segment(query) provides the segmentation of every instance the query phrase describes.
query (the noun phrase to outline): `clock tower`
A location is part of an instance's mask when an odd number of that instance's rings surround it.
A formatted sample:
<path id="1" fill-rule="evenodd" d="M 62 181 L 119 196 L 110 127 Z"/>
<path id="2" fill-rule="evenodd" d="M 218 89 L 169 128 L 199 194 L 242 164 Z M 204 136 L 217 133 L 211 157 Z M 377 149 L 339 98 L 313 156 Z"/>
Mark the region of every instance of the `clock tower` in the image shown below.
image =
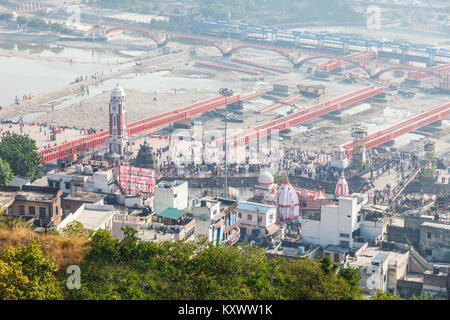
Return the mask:
<path id="1" fill-rule="evenodd" d="M 111 97 L 109 105 L 109 123 L 110 137 L 108 142 L 109 146 L 109 153 L 114 154 L 125 155 L 129 150 L 129 144 L 127 132 L 127 121 L 125 92 L 121 87 L 117 86 L 117 87 L 113 89 L 111 93 Z"/>

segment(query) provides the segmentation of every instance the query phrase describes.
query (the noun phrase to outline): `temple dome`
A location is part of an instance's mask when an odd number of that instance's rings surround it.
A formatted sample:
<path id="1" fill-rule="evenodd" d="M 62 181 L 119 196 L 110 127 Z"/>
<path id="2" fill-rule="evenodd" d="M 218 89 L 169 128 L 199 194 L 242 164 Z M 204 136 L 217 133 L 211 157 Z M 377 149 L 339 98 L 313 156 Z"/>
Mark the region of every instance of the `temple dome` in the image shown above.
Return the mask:
<path id="1" fill-rule="evenodd" d="M 297 219 L 299 215 L 299 199 L 297 193 L 293 187 L 289 182 L 287 178 L 286 179 L 282 179 L 280 188 L 277 190 L 276 201 L 278 214 L 280 221 L 287 221 Z"/>
<path id="2" fill-rule="evenodd" d="M 344 196 L 349 195 L 349 189 L 348 184 L 345 178 L 344 173 L 342 173 L 340 178 L 337 183 L 335 191 L 335 195 L 338 196 Z"/>
<path id="3" fill-rule="evenodd" d="M 261 172 L 258 178 L 258 184 L 268 186 L 273 184 L 274 182 L 274 178 L 272 174 L 267 170 L 263 170 L 265 171 Z"/>
<path id="4" fill-rule="evenodd" d="M 124 97 L 126 96 L 125 91 L 120 87 L 118 86 L 114 88 L 111 93 L 111 97 Z"/>

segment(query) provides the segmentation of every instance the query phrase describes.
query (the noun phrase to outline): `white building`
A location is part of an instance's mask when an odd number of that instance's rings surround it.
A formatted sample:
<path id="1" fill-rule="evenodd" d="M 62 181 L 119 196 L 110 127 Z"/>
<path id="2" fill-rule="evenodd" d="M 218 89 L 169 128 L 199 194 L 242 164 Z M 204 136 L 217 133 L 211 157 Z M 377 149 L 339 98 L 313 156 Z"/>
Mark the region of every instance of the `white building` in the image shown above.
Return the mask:
<path id="1" fill-rule="evenodd" d="M 321 206 L 319 215 L 308 219 L 304 217 L 301 221 L 301 230 L 302 238 L 305 243 L 318 244 L 324 247 L 330 245 L 334 245 L 352 249 L 354 245 L 353 241 L 354 232 L 360 228 L 361 222 L 361 217 L 359 213 L 362 206 L 367 203 L 367 196 L 363 194 L 356 194 L 346 197 L 342 196 L 338 197 L 338 204 L 323 205 Z"/>
<path id="2" fill-rule="evenodd" d="M 272 205 L 267 205 L 253 202 L 243 201 L 239 201 L 236 210 L 241 221 L 240 226 L 241 232 L 243 236 L 245 235 L 249 236 L 254 235 L 257 237 L 262 237 L 266 235 L 272 234 L 279 229 L 276 226 L 276 207 Z"/>
<path id="3" fill-rule="evenodd" d="M 64 219 L 57 227 L 58 230 L 62 230 L 64 228 L 69 224 L 74 221 L 78 221 L 86 228 L 91 230 L 96 231 L 100 229 L 104 229 L 112 232 L 112 222 L 115 215 L 119 213 L 113 206 L 107 205 L 101 205 L 83 204 L 80 208 L 73 213 L 69 214 Z"/>
<path id="4" fill-rule="evenodd" d="M 155 187 L 154 200 L 154 205 L 155 213 L 157 214 L 161 212 L 170 207 L 180 210 L 186 210 L 188 206 L 188 185 L 187 181 L 180 181 L 176 180 L 172 182 L 161 182 Z"/>
<path id="5" fill-rule="evenodd" d="M 79 165 L 74 168 L 69 168 L 64 171 L 51 170 L 47 173 L 48 183 L 49 187 L 60 188 L 62 189 L 64 194 L 69 194 L 75 192 L 90 192 L 103 193 L 107 194 L 111 193 L 116 189 L 112 170 L 92 172 L 92 167 L 85 171 L 85 167 L 89 168 L 89 166 L 85 166 L 82 170 Z"/>

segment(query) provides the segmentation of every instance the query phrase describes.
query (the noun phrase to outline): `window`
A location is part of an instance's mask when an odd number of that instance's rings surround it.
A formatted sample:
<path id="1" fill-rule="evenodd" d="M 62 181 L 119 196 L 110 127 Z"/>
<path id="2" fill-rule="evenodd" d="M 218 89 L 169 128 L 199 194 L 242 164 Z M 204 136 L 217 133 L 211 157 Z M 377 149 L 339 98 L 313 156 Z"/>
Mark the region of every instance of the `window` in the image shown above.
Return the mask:
<path id="1" fill-rule="evenodd" d="M 340 261 L 340 257 L 339 253 L 334 253 L 334 262 L 339 262 Z"/>
<path id="2" fill-rule="evenodd" d="M 432 254 L 432 249 L 425 249 L 425 254 L 429 256 L 433 255 Z"/>
<path id="3" fill-rule="evenodd" d="M 40 218 L 45 218 L 46 216 L 46 208 L 41 208 L 40 206 L 39 210 L 39 214 Z"/>
<path id="4" fill-rule="evenodd" d="M 429 239 L 433 238 L 431 236 L 431 233 L 429 232 L 427 232 L 427 238 Z"/>
<path id="5" fill-rule="evenodd" d="M 270 214 L 269 217 L 270 220 L 274 219 L 273 218 L 273 214 Z"/>
<path id="6" fill-rule="evenodd" d="M 341 247 L 349 248 L 349 241 L 343 241 L 341 240 L 339 244 Z"/>
<path id="7" fill-rule="evenodd" d="M 252 220 L 252 215 L 250 214 L 247 215 L 247 220 L 250 221 Z"/>
<path id="8" fill-rule="evenodd" d="M 261 223 L 262 221 L 262 217 L 260 216 L 258 216 L 258 223 Z"/>
<path id="9" fill-rule="evenodd" d="M 30 206 L 29 209 L 29 215 L 33 215 L 34 217 L 35 213 L 35 207 L 34 206 Z"/>
<path id="10" fill-rule="evenodd" d="M 238 214 L 239 219 L 240 218 L 242 218 L 242 213 L 240 211 Z"/>
<path id="11" fill-rule="evenodd" d="M 344 233 L 340 233 L 340 237 L 349 238 L 349 234 Z"/>
<path id="12" fill-rule="evenodd" d="M 69 189 L 70 191 L 71 185 L 70 187 L 70 182 L 66 182 L 65 185 L 65 189 Z"/>
<path id="13" fill-rule="evenodd" d="M 24 206 L 20 205 L 22 206 L 19 206 L 19 214 L 23 215 L 24 213 L 25 215 L 25 210 Z"/>

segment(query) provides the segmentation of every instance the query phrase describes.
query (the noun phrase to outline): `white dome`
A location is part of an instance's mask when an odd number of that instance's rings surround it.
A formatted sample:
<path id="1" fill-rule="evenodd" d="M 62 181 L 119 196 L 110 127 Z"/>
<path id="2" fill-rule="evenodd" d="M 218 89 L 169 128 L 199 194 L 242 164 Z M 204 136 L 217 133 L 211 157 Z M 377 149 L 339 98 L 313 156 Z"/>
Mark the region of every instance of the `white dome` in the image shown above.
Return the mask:
<path id="1" fill-rule="evenodd" d="M 258 178 L 258 184 L 260 185 L 264 185 L 268 186 L 274 183 L 274 178 L 272 174 L 268 171 L 266 170 L 262 172 L 261 173 Z"/>
<path id="2" fill-rule="evenodd" d="M 111 93 L 111 97 L 124 97 L 126 96 L 125 91 L 120 87 L 118 86 L 114 88 Z"/>

